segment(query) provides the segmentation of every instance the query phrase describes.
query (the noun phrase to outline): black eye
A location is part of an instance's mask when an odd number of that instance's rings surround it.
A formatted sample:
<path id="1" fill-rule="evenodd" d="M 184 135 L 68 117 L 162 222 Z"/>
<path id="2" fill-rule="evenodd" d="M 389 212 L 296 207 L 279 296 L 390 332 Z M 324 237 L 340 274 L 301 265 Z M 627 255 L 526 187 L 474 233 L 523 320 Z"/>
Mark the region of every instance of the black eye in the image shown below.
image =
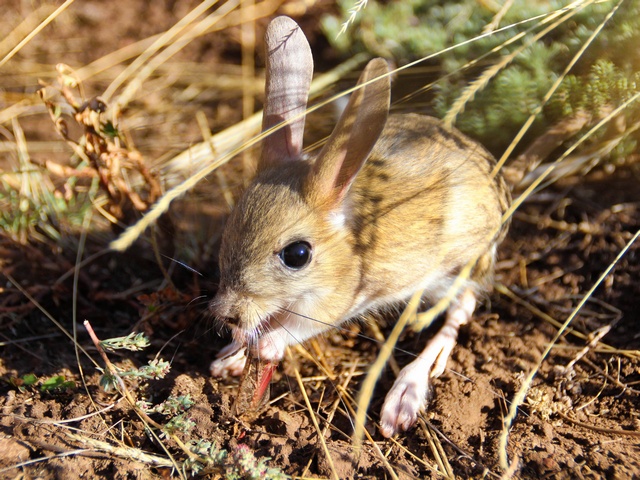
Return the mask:
<path id="1" fill-rule="evenodd" d="M 295 270 L 301 269 L 308 265 L 311 259 L 312 253 L 311 245 L 305 241 L 298 241 L 290 244 L 285 247 L 279 252 L 279 256 L 284 265 L 289 268 Z"/>

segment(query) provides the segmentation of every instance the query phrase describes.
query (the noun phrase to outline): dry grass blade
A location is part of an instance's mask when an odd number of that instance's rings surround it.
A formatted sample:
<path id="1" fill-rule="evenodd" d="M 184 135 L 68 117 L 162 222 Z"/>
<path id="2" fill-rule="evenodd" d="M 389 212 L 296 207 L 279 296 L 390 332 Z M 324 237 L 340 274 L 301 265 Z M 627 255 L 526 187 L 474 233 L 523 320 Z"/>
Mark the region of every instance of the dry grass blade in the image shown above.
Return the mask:
<path id="1" fill-rule="evenodd" d="M 522 306 L 538 317 L 547 322 L 556 328 L 561 328 L 562 323 L 541 310 L 517 295 L 502 284 L 496 283 L 494 287 L 497 292 L 507 297 L 512 301 Z M 640 358 L 637 352 L 632 350 L 626 351 L 622 351 L 604 343 L 599 342 L 597 351 L 612 354 L 619 354 L 624 355 L 630 358 Z M 572 335 L 579 339 L 587 341 L 589 337 L 583 333 L 575 329 L 570 329 L 567 333 Z"/>
<path id="2" fill-rule="evenodd" d="M 640 235 L 639 229 L 600 276 L 594 284 L 584 296 L 563 324 L 547 347 L 534 367 L 524 380 L 522 385 L 515 395 L 509 407 L 509 411 L 503 422 L 503 427 L 499 439 L 499 460 L 501 468 L 506 471 L 510 471 L 511 466 L 508 459 L 507 447 L 509 432 L 512 424 L 517 414 L 518 409 L 523 402 L 534 378 L 546 358 L 555 344 L 564 333 L 578 313 L 620 260 L 626 253 Z"/>
<path id="3" fill-rule="evenodd" d="M 128 60 L 143 54 L 150 46 L 167 32 L 151 36 L 121 48 L 104 56 L 93 62 L 78 69 L 77 73 L 79 81 L 84 81 L 94 76 Z M 228 20 L 222 28 L 226 28 L 248 20 L 254 21 L 259 18 L 263 18 L 270 15 L 283 3 L 282 0 L 273 0 L 269 1 L 263 1 L 254 6 L 247 9 L 244 20 L 239 16 Z M 187 33 L 189 39 L 192 40 L 197 36 L 191 33 Z M 209 29 L 208 31 L 200 32 L 199 35 L 211 33 Z"/>
<path id="4" fill-rule="evenodd" d="M 53 459 L 81 455 L 87 452 L 91 451 L 87 449 L 75 449 L 48 456 L 40 457 L 16 464 L 0 469 L 0 474 L 16 469 L 22 469 L 27 466 L 32 465 L 43 462 L 46 462 Z M 6 477 L 16 479 L 25 478 L 20 474 L 13 477 Z"/>
<path id="5" fill-rule="evenodd" d="M 459 74 L 478 64 L 492 55 L 499 52 L 509 46 L 523 38 L 541 25 L 545 24 L 562 14 L 581 7 L 583 0 L 579 0 L 567 6 L 552 12 L 539 15 L 505 26 L 495 30 L 486 30 L 477 36 L 441 50 L 416 61 L 410 63 L 399 68 L 398 71 L 414 66 L 422 62 L 436 57 L 442 54 L 463 46 L 471 44 L 486 37 L 515 28 L 519 26 L 534 22 L 540 21 L 526 30 L 516 34 L 490 50 L 484 54 L 470 60 L 459 68 L 438 78 L 432 82 L 427 84 L 402 98 L 396 103 L 406 102 L 415 97 L 431 89 L 439 82 L 443 80 Z"/>
<path id="6" fill-rule="evenodd" d="M 256 53 L 255 49 L 256 45 L 255 24 L 253 19 L 250 15 L 250 11 L 254 4 L 254 0 L 242 0 L 240 6 L 240 14 L 242 18 L 241 36 L 242 78 L 255 78 L 255 63 L 254 59 Z M 255 97 L 253 92 L 248 89 L 246 83 L 243 83 L 242 100 L 242 104 L 243 120 L 250 118 L 254 112 L 255 108 Z M 243 177 L 246 183 L 251 176 L 252 166 L 251 158 L 248 152 L 244 152 L 242 160 L 243 168 Z"/>
<path id="7" fill-rule="evenodd" d="M 75 1 L 76 0 L 68 0 L 59 7 L 37 26 L 37 27 L 30 31 L 28 35 L 24 38 L 8 53 L 0 61 L 0 68 L 5 64 L 21 49 L 39 33 L 43 29 Z"/>
<path id="8" fill-rule="evenodd" d="M 514 4 L 514 0 L 506 0 L 494 17 L 490 23 L 483 29 L 483 33 L 492 32 L 497 28 L 500 23 L 502 19 L 511 8 Z"/>
<path id="9" fill-rule="evenodd" d="M 640 129 L 640 121 L 637 121 L 631 125 L 625 128 L 622 132 L 601 141 L 591 148 L 587 148 L 580 152 L 569 156 L 551 172 L 547 181 L 540 185 L 539 189 L 543 189 L 562 178 L 566 178 L 570 176 L 579 174 L 584 175 L 605 159 L 619 146 L 634 133 Z M 535 168 L 532 172 L 525 176 L 517 186 L 518 189 L 526 188 L 532 184 L 544 171 L 546 167 L 544 164 Z"/>
<path id="10" fill-rule="evenodd" d="M 72 341 L 75 342 L 74 336 L 56 319 L 13 277 L 9 272 L 3 269 L 1 272 L 7 279 L 12 284 L 34 305 L 66 336 Z M 78 345 L 77 346 L 81 352 L 97 367 L 99 366 L 82 346 Z"/>
<path id="11" fill-rule="evenodd" d="M 364 431 L 364 435 L 367 439 L 374 450 L 376 454 L 385 467 L 391 478 L 395 480 L 399 479 L 398 475 L 392 466 L 389 462 L 385 454 L 381 451 L 379 446 L 374 440 L 366 429 Z M 349 397 L 350 402 L 345 402 L 345 405 L 349 411 L 352 416 L 356 416 L 356 411 L 353 407 L 352 403 L 353 399 L 344 388 L 342 390 L 344 397 Z"/>
<path id="12" fill-rule="evenodd" d="M 159 35 L 148 48 L 147 48 L 130 64 L 113 80 L 102 96 L 108 102 L 111 97 L 124 82 L 137 70 L 143 67 L 148 60 L 157 52 L 163 48 L 201 15 L 219 0 L 205 0 L 176 23 L 167 31 Z"/>
<path id="13" fill-rule="evenodd" d="M 504 221 L 512 216 L 515 211 L 532 193 L 557 167 L 565 159 L 570 156 L 573 152 L 596 132 L 622 112 L 632 104 L 640 99 L 640 92 L 638 92 L 620 105 L 603 118 L 570 147 L 555 161 L 547 165 L 544 170 L 536 180 L 532 182 L 526 190 L 517 198 L 513 202 L 511 206 L 505 213 L 503 217 Z"/>
<path id="14" fill-rule="evenodd" d="M 0 42 L 0 55 L 5 55 L 21 41 L 17 39 L 26 38 L 28 34 L 34 31 L 43 20 L 49 16 L 54 7 L 51 5 L 46 4 L 40 6 L 33 11 L 3 39 Z"/>
<path id="15" fill-rule="evenodd" d="M 428 442 L 433 457 L 438 465 L 440 473 L 445 477 L 450 479 L 455 478 L 450 464 L 445 453 L 439 438 L 433 431 L 428 424 L 426 424 L 422 418 L 418 418 L 418 421 Z"/>
<path id="16" fill-rule="evenodd" d="M 587 429 L 600 433 L 622 436 L 628 436 L 633 437 L 640 438 L 640 431 L 626 430 L 622 429 L 618 429 L 604 428 L 591 425 L 578 421 L 563 413 L 558 410 L 557 414 L 565 420 L 581 427 Z"/>
<path id="17" fill-rule="evenodd" d="M 113 111 L 114 119 L 118 117 L 119 113 L 134 97 L 146 79 L 150 77 L 157 68 L 186 46 L 196 37 L 205 33 L 214 25 L 220 21 L 237 7 L 239 0 L 233 0 L 226 3 L 213 13 L 209 15 L 203 20 L 199 22 L 188 32 L 184 34 L 164 50 L 154 57 L 143 63 L 141 70 L 138 73 L 129 83 L 121 95 L 118 97 Z"/>
<path id="18" fill-rule="evenodd" d="M 417 313 L 422 295 L 422 290 L 414 293 L 394 327 L 386 341 L 382 346 L 374 364 L 370 367 L 369 371 L 362 385 L 358 400 L 357 410 L 355 422 L 354 437 L 356 447 L 360 448 L 365 431 L 366 414 L 371 400 L 376 383 L 393 352 L 393 350 L 401 334 Z M 440 303 L 431 309 L 436 310 Z"/>
<path id="19" fill-rule="evenodd" d="M 318 438 L 321 444 L 326 459 L 332 472 L 332 478 L 336 480 L 340 479 L 339 475 L 338 475 L 332 458 L 329 451 L 323 434 L 323 430 L 321 429 L 314 411 L 312 407 L 299 371 L 296 365 L 294 369 L 295 376 L 306 406 L 313 424 L 316 430 Z"/>

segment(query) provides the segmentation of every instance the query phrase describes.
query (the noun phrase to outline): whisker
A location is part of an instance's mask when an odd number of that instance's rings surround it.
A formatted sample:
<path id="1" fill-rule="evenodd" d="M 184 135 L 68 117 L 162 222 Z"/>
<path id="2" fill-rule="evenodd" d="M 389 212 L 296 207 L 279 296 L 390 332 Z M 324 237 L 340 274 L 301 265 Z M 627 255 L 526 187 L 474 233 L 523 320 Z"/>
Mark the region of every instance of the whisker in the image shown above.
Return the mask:
<path id="1" fill-rule="evenodd" d="M 298 313 L 287 309 L 283 308 L 284 311 L 321 324 L 346 333 L 352 333 L 348 328 L 322 321 L 303 314 Z M 381 341 L 374 338 L 361 333 L 357 333 L 357 336 L 377 344 L 378 345 L 384 344 L 384 341 Z M 408 351 L 396 346 L 394 350 L 413 357 L 418 357 L 415 353 Z"/>
<path id="2" fill-rule="evenodd" d="M 209 297 L 206 295 L 201 295 L 196 297 L 195 297 L 189 302 L 188 302 L 186 306 L 191 306 L 195 301 Z M 200 304 L 195 304 L 198 306 L 204 304 L 202 303 L 198 303 Z"/>
<path id="3" fill-rule="evenodd" d="M 186 264 L 176 259 L 166 255 L 162 254 L 161 254 L 163 257 L 175 263 L 192 272 L 197 274 L 202 277 L 204 277 L 204 275 L 198 271 Z"/>

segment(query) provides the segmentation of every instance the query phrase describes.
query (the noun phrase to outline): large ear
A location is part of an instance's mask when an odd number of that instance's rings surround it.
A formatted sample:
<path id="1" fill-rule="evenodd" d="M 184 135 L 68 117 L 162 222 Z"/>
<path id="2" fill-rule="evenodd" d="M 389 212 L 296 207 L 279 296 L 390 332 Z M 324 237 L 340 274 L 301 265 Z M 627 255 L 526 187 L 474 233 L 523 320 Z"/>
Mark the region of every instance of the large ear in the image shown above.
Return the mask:
<path id="1" fill-rule="evenodd" d="M 386 76 L 354 91 L 343 114 L 317 159 L 305 186 L 306 194 L 318 202 L 336 204 L 343 199 L 378 139 L 385 125 L 388 114 L 390 98 L 390 78 Z M 385 60 L 378 58 L 370 61 L 360 76 L 358 86 L 388 73 L 388 66 Z"/>
<path id="2" fill-rule="evenodd" d="M 271 21 L 265 34 L 266 56 L 266 76 L 265 99 L 262 128 L 265 131 L 284 121 L 289 121 L 302 114 L 306 108 L 313 71 L 313 60 L 309 44 L 304 34 L 296 22 L 285 16 L 280 16 Z M 259 169 L 263 169 L 288 160 L 299 158 L 302 151 L 303 133 L 305 120 L 303 115 L 265 138 Z"/>

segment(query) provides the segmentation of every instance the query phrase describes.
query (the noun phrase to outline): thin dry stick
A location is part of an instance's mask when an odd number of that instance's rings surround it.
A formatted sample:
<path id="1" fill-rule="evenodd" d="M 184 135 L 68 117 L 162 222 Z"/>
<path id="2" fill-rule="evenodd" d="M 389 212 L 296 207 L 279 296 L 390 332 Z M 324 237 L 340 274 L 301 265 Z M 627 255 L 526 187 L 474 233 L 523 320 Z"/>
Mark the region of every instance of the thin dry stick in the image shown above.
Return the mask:
<path id="1" fill-rule="evenodd" d="M 605 270 L 598 279 L 581 300 L 558 331 L 553 339 L 548 345 L 540 358 L 523 383 L 523 384 L 515 395 L 509 407 L 509 411 L 503 422 L 503 427 L 499 439 L 499 460 L 501 468 L 506 471 L 510 471 L 510 466 L 507 451 L 507 445 L 510 428 L 517 414 L 518 408 L 523 402 L 533 379 L 539 370 L 543 362 L 549 354 L 554 345 L 564 333 L 578 313 L 592 295 L 596 289 L 604 280 L 640 235 L 640 230 L 638 230 L 613 261 Z"/>
<path id="2" fill-rule="evenodd" d="M 358 365 L 357 361 L 353 363 L 353 364 L 348 372 L 342 384 L 336 387 L 336 398 L 333 404 L 330 408 L 327 415 L 326 420 L 326 425 L 321 435 L 325 436 L 331 426 L 331 423 L 340 403 L 344 400 L 341 394 L 342 391 L 346 391 L 349 384 L 352 379 Z"/>
<path id="3" fill-rule="evenodd" d="M 86 449 L 75 449 L 48 456 L 40 457 L 16 464 L 0 469 L 0 474 L 15 469 L 21 469 L 26 466 L 33 465 L 42 462 L 46 462 L 53 459 L 57 458 L 61 458 L 73 456 L 81 454 L 90 451 Z M 9 477 L 18 479 L 21 478 L 28 478 L 23 473 L 13 477 Z"/>
<path id="4" fill-rule="evenodd" d="M 34 29 L 20 42 L 0 61 L 0 68 L 8 61 L 21 49 L 38 34 L 43 29 L 65 10 L 68 7 L 76 0 L 68 0 L 59 7 Z"/>
<path id="5" fill-rule="evenodd" d="M 491 22 L 485 26 L 482 33 L 490 32 L 494 31 L 498 26 L 506 14 L 512 6 L 515 0 L 506 0 L 500 9 L 493 18 Z"/>
<path id="6" fill-rule="evenodd" d="M 77 312 L 78 288 L 82 257 L 84 253 L 84 249 L 88 232 L 93 215 L 90 208 L 85 215 L 83 221 L 80 239 L 79 239 L 75 265 L 73 272 L 72 303 L 72 331 L 74 342 L 74 348 L 79 375 L 88 398 L 95 412 L 98 413 L 102 411 L 94 401 L 86 381 L 80 357 L 80 350 L 77 333 Z M 109 427 L 107 422 L 103 415 L 99 414 L 101 421 L 109 432 Z"/>
<path id="7" fill-rule="evenodd" d="M 312 422 L 315 428 L 326 458 L 332 473 L 332 478 L 335 480 L 340 480 L 334 465 L 333 460 L 330 454 L 318 422 L 314 411 L 312 407 L 299 371 L 295 366 L 294 371 L 296 378 L 308 411 L 309 411 Z"/>
<path id="8" fill-rule="evenodd" d="M 443 477 L 444 475 L 442 472 L 432 465 L 428 463 L 422 458 L 418 456 L 396 440 L 396 439 L 392 437 L 388 440 L 390 447 L 387 453 L 388 455 L 391 451 L 391 444 L 395 445 L 398 449 L 426 468 L 431 472 L 439 476 L 439 477 Z"/>
<path id="9" fill-rule="evenodd" d="M 532 193 L 556 168 L 562 161 L 568 157 L 581 145 L 601 128 L 623 111 L 631 104 L 640 99 L 640 92 L 638 92 L 620 105 L 603 118 L 595 125 L 583 136 L 566 150 L 557 160 L 549 164 L 536 180 L 532 182 L 529 186 L 519 197 L 514 200 L 503 216 L 503 222 L 510 218 L 516 210 Z"/>
<path id="10" fill-rule="evenodd" d="M 432 431 L 428 428 L 425 422 L 420 418 L 418 418 L 418 422 L 420 423 L 422 427 L 428 442 L 432 455 L 438 466 L 439 470 L 443 476 L 448 478 L 452 478 L 450 471 L 450 467 L 447 461 L 447 466 L 445 466 L 446 454 L 444 457 L 441 453 L 441 449 L 436 447 L 437 436 L 434 440 L 434 435 Z"/>
<path id="11" fill-rule="evenodd" d="M 34 305 L 66 336 L 72 341 L 75 342 L 73 335 L 69 333 L 63 325 L 57 320 L 27 291 L 13 277 L 7 270 L 1 270 L 2 274 Z M 98 364 L 89 354 L 84 348 L 79 345 L 78 347 L 91 362 L 98 368 L 100 368 Z"/>
<path id="12" fill-rule="evenodd" d="M 225 175 L 220 169 L 215 169 L 215 174 L 222 192 L 223 197 L 230 211 L 233 209 L 235 202 L 232 194 L 229 188 L 229 185 Z M 204 141 L 208 143 L 212 152 L 215 150 L 215 145 L 212 140 L 212 136 L 205 113 L 201 110 L 196 111 L 196 119 L 201 131 Z"/>

